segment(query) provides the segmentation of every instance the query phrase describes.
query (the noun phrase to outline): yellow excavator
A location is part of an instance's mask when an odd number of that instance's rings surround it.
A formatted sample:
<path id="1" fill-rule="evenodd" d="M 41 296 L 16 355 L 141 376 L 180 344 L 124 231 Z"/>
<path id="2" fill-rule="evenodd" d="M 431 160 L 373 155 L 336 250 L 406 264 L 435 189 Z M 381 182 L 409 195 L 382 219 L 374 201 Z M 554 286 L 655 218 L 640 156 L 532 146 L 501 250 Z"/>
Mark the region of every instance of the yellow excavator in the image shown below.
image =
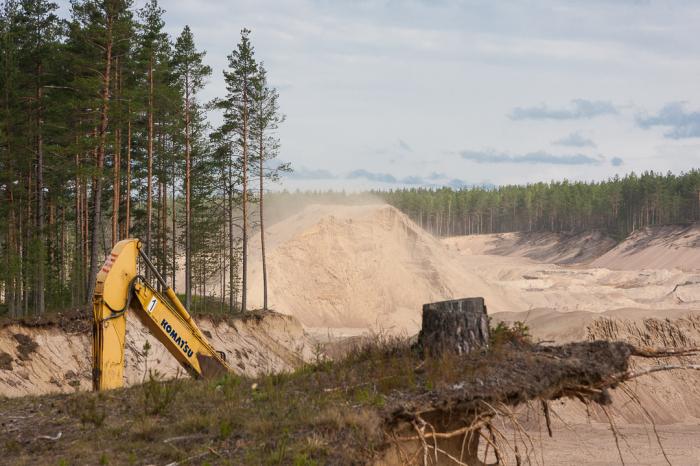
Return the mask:
<path id="1" fill-rule="evenodd" d="M 216 377 L 232 370 L 226 362 L 224 353 L 216 351 L 202 333 L 171 287 L 166 282 L 143 251 L 139 239 L 125 239 L 116 244 L 97 275 L 93 303 L 93 390 L 98 391 L 122 387 L 125 362 L 126 317 L 129 309 L 133 310 L 143 323 L 193 377 Z M 146 279 L 137 273 L 137 261 L 139 256 L 161 286 L 162 293 L 149 284 Z"/>

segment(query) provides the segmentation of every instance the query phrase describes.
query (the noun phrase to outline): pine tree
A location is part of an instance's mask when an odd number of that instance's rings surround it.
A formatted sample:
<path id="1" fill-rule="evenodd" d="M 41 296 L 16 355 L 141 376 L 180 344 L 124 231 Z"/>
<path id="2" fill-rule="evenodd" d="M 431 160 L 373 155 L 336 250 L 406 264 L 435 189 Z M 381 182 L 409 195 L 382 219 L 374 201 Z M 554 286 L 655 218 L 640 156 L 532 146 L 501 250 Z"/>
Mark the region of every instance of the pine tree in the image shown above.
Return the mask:
<path id="1" fill-rule="evenodd" d="M 145 70 L 146 106 L 147 130 L 146 191 L 146 219 L 145 244 L 146 254 L 151 256 L 153 248 L 153 205 L 154 155 L 155 133 L 154 122 L 156 107 L 156 97 L 157 80 L 162 80 L 161 75 L 162 67 L 167 60 L 166 50 L 168 38 L 163 31 L 164 23 L 163 19 L 164 11 L 158 4 L 157 0 L 150 0 L 138 13 L 141 24 L 139 51 L 140 59 Z"/>
<path id="2" fill-rule="evenodd" d="M 203 63 L 205 52 L 197 52 L 193 36 L 189 26 L 186 26 L 177 39 L 173 59 L 173 71 L 179 87 L 182 104 L 183 125 L 184 133 L 185 172 L 184 179 L 185 201 L 185 220 L 184 224 L 185 248 L 185 305 L 188 309 L 192 303 L 192 181 L 192 155 L 193 131 L 199 122 L 194 120 L 200 119 L 200 107 L 196 99 L 197 93 L 203 89 L 206 78 L 211 75 L 211 68 Z"/>
<path id="3" fill-rule="evenodd" d="M 19 71 L 17 65 L 19 34 L 17 23 L 19 12 L 18 2 L 8 1 L 1 4 L 0 15 L 0 113 L 1 118 L 0 127 L 0 214 L 6 221 L 0 223 L 0 240 L 2 248 L 3 266 L 0 275 L 6 303 L 10 315 L 17 316 L 22 312 L 23 282 L 23 266 L 20 203 L 23 189 L 20 172 L 22 158 L 18 156 L 16 149 L 19 145 L 22 132 L 19 123 L 19 118 L 22 114 L 19 107 L 18 90 Z"/>
<path id="4" fill-rule="evenodd" d="M 30 117 L 25 127 L 32 140 L 28 142 L 27 147 L 31 147 L 35 158 L 34 178 L 36 182 L 35 186 L 30 186 L 36 205 L 34 211 L 34 233 L 31 243 L 33 275 L 33 304 L 36 313 L 43 313 L 45 309 L 45 270 L 47 266 L 46 233 L 45 150 L 45 123 L 48 101 L 46 88 L 51 79 L 52 64 L 61 34 L 62 25 L 55 13 L 57 5 L 44 0 L 23 0 L 18 18 L 21 37 L 19 55 L 19 66 L 23 77 L 29 81 L 23 86 L 25 93 L 19 97 L 26 105 L 26 114 Z"/>
<path id="5" fill-rule="evenodd" d="M 239 151 L 241 176 L 242 241 L 241 307 L 242 312 L 247 311 L 247 276 L 249 220 L 248 215 L 249 192 L 248 181 L 249 177 L 250 117 L 252 109 L 252 101 L 255 91 L 258 70 L 254 57 L 254 50 L 249 38 L 250 31 L 244 28 L 241 32 L 241 39 L 236 48 L 228 57 L 230 67 L 224 73 L 227 91 L 226 97 L 215 102 L 215 107 L 223 110 L 224 122 L 218 131 L 224 139 L 235 135 L 234 144 Z M 233 171 L 229 169 L 229 178 L 233 177 Z M 230 195 L 233 200 L 233 192 L 231 188 Z"/>
<path id="6" fill-rule="evenodd" d="M 255 80 L 255 91 L 251 115 L 251 127 L 252 143 L 257 153 L 259 189 L 258 199 L 259 221 L 263 282 L 263 309 L 268 310 L 268 282 L 265 243 L 264 220 L 264 200 L 265 192 L 264 183 L 265 179 L 276 181 L 281 173 L 290 170 L 289 164 L 282 164 L 275 167 L 269 167 L 267 163 L 277 157 L 279 149 L 279 139 L 276 134 L 279 124 L 284 121 L 284 116 L 280 113 L 278 100 L 279 96 L 277 90 L 269 85 L 266 70 L 262 62 L 258 68 L 258 74 Z"/>
<path id="7" fill-rule="evenodd" d="M 90 235 L 90 254 L 87 291 L 87 297 L 91 297 L 94 290 L 99 258 L 99 249 L 106 250 L 105 243 L 100 249 L 99 238 L 101 237 L 103 217 L 102 212 L 104 173 L 107 143 L 111 94 L 111 83 L 113 60 L 113 47 L 128 35 L 131 28 L 131 14 L 129 10 L 130 3 L 125 0 L 85 0 L 72 3 L 73 24 L 72 28 L 75 36 L 76 45 L 83 50 L 88 49 L 88 56 L 83 58 L 84 73 L 92 74 L 92 82 L 99 96 L 97 114 L 90 117 L 94 122 L 94 132 L 95 153 L 92 193 L 92 229 Z"/>

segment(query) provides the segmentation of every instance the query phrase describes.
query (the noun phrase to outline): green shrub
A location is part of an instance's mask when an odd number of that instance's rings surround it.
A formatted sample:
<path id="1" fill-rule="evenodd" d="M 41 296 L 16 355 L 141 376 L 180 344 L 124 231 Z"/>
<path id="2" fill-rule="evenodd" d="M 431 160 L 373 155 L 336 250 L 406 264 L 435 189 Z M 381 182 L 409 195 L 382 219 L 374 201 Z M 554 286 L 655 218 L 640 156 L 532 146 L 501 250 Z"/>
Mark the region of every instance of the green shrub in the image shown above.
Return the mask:
<path id="1" fill-rule="evenodd" d="M 150 371 L 148 379 L 141 387 L 143 396 L 143 405 L 145 413 L 151 415 L 157 415 L 165 412 L 175 399 L 180 389 L 181 384 L 179 380 L 166 381 L 162 381 L 157 371 Z"/>
<path id="2" fill-rule="evenodd" d="M 83 399 L 75 398 L 68 406 L 69 414 L 79 419 L 82 425 L 92 424 L 96 427 L 100 427 L 103 425 L 107 415 L 103 400 L 97 395 L 90 394 Z"/>
<path id="3" fill-rule="evenodd" d="M 491 327 L 490 338 L 490 343 L 493 348 L 498 348 L 506 344 L 512 344 L 521 345 L 531 343 L 531 338 L 528 326 L 524 323 L 520 321 L 516 321 L 511 325 L 505 322 L 499 322 L 495 327 Z"/>

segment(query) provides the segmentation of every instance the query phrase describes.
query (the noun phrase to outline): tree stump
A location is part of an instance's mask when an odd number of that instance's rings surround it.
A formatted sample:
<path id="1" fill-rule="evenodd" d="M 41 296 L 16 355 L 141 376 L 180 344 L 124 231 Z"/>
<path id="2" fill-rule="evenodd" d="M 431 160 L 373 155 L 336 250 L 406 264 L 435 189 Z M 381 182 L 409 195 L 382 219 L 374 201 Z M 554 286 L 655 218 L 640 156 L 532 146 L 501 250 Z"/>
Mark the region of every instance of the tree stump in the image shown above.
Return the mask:
<path id="1" fill-rule="evenodd" d="M 417 344 L 423 355 L 438 356 L 448 352 L 460 355 L 465 354 L 475 349 L 488 347 L 490 335 L 489 326 L 485 303 L 483 297 L 467 298 L 424 304 L 422 314 L 422 328 L 419 334 Z"/>

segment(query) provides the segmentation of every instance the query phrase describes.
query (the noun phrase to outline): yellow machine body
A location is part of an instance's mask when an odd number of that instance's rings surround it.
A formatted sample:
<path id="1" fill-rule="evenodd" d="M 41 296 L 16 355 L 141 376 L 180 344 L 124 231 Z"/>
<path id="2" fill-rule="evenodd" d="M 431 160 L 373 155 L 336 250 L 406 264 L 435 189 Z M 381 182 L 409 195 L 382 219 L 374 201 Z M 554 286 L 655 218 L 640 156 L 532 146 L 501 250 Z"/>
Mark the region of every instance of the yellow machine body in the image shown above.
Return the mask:
<path id="1" fill-rule="evenodd" d="M 98 274 L 93 299 L 93 390 L 104 390 L 122 387 L 125 361 L 124 353 L 126 334 L 126 317 L 129 310 L 133 311 L 150 331 L 168 350 L 190 374 L 196 377 L 213 377 L 231 371 L 223 356 L 212 347 L 171 288 L 166 285 L 156 270 L 152 269 L 165 291 L 163 295 L 137 274 L 137 260 L 140 255 L 148 267 L 152 268 L 150 261 L 143 253 L 138 239 L 126 239 L 116 244 Z"/>

